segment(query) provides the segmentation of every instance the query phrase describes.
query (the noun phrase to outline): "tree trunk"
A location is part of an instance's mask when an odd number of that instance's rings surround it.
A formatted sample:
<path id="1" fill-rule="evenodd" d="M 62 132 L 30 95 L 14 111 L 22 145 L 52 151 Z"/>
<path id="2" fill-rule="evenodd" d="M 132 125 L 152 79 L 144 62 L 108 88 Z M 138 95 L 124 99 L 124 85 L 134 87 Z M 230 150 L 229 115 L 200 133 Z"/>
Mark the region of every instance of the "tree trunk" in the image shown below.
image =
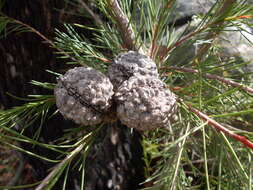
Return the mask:
<path id="1" fill-rule="evenodd" d="M 33 80 L 44 82 L 55 82 L 55 77 L 44 70 L 60 71 L 66 67 L 61 61 L 57 60 L 53 53 L 55 50 L 49 48 L 49 45 L 43 41 L 40 37 L 33 33 L 22 33 L 20 34 L 10 34 L 5 39 L 1 39 L 0 48 L 0 106 L 6 109 L 26 103 L 6 95 L 6 91 L 16 96 L 23 97 L 29 94 L 51 94 L 54 92 L 32 86 L 29 82 Z M 88 158 L 87 177 L 87 189 L 135 189 L 141 181 L 143 172 L 142 169 L 143 163 L 141 159 L 142 151 L 140 143 L 140 137 L 136 131 L 130 134 L 128 129 L 120 124 L 117 126 L 105 127 L 102 133 L 100 134 L 91 150 L 91 154 Z M 4 14 L 23 22 L 31 26 L 52 40 L 54 36 L 54 28 L 62 28 L 62 23 L 66 21 L 78 21 L 84 24 L 90 25 L 92 21 L 66 14 L 66 10 L 70 8 L 66 5 L 64 0 L 7 0 L 2 10 Z M 64 120 L 60 114 L 45 123 L 42 129 L 40 141 L 47 143 L 51 142 L 63 135 L 63 129 L 75 126 L 72 122 Z M 33 167 L 36 180 L 41 180 L 47 175 L 49 170 L 53 165 L 39 159 L 25 155 L 27 162 Z M 48 150 L 40 147 L 22 144 L 24 148 L 32 152 L 51 158 L 56 158 L 56 155 Z M 70 178 L 71 179 L 68 189 L 75 189 L 74 179 L 78 179 L 75 175 L 75 171 L 70 171 Z M 26 135 L 31 138 L 37 128 L 36 123 L 27 129 Z M 54 189 L 61 189 L 62 183 L 58 182 Z M 101 152 L 99 151 L 98 147 L 102 147 Z M 98 173 L 104 171 L 106 173 Z"/>
<path id="2" fill-rule="evenodd" d="M 101 132 L 97 140 L 92 148 L 88 158 L 86 171 L 87 181 L 86 186 L 86 190 L 121 190 L 136 189 L 140 188 L 139 183 L 144 180 L 143 175 L 143 171 L 142 148 L 140 144 L 140 134 L 135 131 L 131 132 L 128 127 L 123 125 L 119 121 L 110 126 L 106 126 Z"/>

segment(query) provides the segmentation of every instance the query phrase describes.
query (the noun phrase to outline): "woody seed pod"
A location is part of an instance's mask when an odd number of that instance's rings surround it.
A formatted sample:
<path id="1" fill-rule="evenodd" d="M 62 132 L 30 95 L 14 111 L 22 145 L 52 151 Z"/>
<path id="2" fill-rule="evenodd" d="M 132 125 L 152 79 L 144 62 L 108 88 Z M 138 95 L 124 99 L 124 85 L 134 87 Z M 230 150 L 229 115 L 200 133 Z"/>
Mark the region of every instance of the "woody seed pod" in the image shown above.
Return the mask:
<path id="1" fill-rule="evenodd" d="M 137 75 L 130 78 L 121 85 L 118 90 L 115 94 L 117 105 L 117 114 L 122 123 L 132 128 L 136 128 L 138 130 L 152 130 L 160 127 L 164 127 L 170 123 L 177 110 L 176 97 L 166 86 L 161 80 L 157 78 L 152 76 L 147 76 Z"/>
<path id="2" fill-rule="evenodd" d="M 151 76 L 158 77 L 158 73 L 156 65 L 148 56 L 140 54 L 140 53 L 133 51 L 129 51 L 129 52 L 121 54 L 115 58 L 114 62 L 108 67 L 108 76 L 114 86 L 114 90 L 118 90 L 117 89 L 124 81 L 129 79 L 132 76 L 137 74 L 140 75 L 146 75 Z"/>
<path id="3" fill-rule="evenodd" d="M 61 114 L 66 118 L 72 120 L 78 124 L 89 125 L 99 124 L 103 119 L 105 115 L 103 114 L 111 107 L 111 98 L 113 94 L 113 87 L 109 79 L 102 73 L 91 68 L 81 67 L 76 67 L 67 71 L 64 76 L 59 77 L 57 85 L 54 90 L 55 95 L 56 99 L 56 104 Z"/>

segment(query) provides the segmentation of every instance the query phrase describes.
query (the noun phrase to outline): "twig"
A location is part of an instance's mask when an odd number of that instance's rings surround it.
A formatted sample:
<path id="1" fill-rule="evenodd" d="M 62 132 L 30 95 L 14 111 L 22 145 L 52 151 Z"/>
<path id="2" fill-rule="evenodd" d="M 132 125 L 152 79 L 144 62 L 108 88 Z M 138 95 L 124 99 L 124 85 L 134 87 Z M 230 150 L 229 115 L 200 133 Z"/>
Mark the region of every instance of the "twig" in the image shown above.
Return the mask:
<path id="1" fill-rule="evenodd" d="M 122 10 L 117 0 L 107 0 L 107 2 L 110 7 L 107 7 L 112 10 L 112 16 L 115 20 L 120 31 L 122 36 L 122 39 L 127 49 L 132 50 L 137 50 L 137 48 L 135 46 L 135 35 L 132 27 L 129 21 L 129 20 Z M 143 52 L 140 47 L 139 51 L 142 52 Z"/>
<path id="2" fill-rule="evenodd" d="M 165 6 L 164 5 L 163 10 L 161 14 L 158 19 L 158 22 L 153 25 L 151 45 L 149 51 L 148 51 L 151 58 L 155 58 L 156 54 L 159 52 L 159 48 L 158 47 L 160 46 L 157 46 L 157 40 L 159 29 L 164 20 L 164 18 L 163 18 L 167 10 L 171 9 L 175 2 L 175 0 L 169 0 Z"/>
<path id="3" fill-rule="evenodd" d="M 197 115 L 203 120 L 208 122 L 209 126 L 210 125 L 219 131 L 220 131 L 229 136 L 235 139 L 251 149 L 253 149 L 253 143 L 246 138 L 246 137 L 236 134 L 220 124 L 214 120 L 209 117 L 209 116 L 198 110 L 194 108 L 190 105 L 187 105 L 189 110 L 193 112 Z"/>
<path id="4" fill-rule="evenodd" d="M 79 2 L 84 8 L 93 18 L 95 21 L 97 25 L 103 25 L 103 23 L 99 16 L 92 11 L 89 7 L 83 0 L 79 0 Z"/>
<path id="5" fill-rule="evenodd" d="M 31 31 L 36 34 L 44 40 L 53 47 L 55 47 L 54 43 L 41 33 L 37 30 L 31 26 L 27 24 L 13 18 L 7 16 L 7 18 L 11 19 L 13 22 L 21 25 L 27 28 Z"/>
<path id="6" fill-rule="evenodd" d="M 34 33 L 44 40 L 53 48 L 57 50 L 62 53 L 73 61 L 74 61 L 83 65 L 84 64 L 74 58 L 70 56 L 63 50 L 57 47 L 56 46 L 55 44 L 44 35 L 37 30 L 31 26 L 27 24 L 15 19 L 2 14 L 1 12 L 1 15 L 5 17 L 10 19 L 12 22 L 23 26 L 30 30 L 30 31 Z"/>
<path id="7" fill-rule="evenodd" d="M 202 75 L 206 77 L 207 78 L 217 80 L 226 84 L 230 85 L 234 87 L 237 87 L 251 94 L 253 94 L 253 88 L 248 87 L 243 85 L 243 84 L 238 83 L 228 79 L 226 79 L 220 76 L 212 74 L 210 74 L 206 73 L 208 74 L 204 74 Z M 199 71 L 194 69 L 178 67 L 174 66 L 170 66 L 172 67 L 164 67 L 162 68 L 168 69 L 180 71 L 184 72 L 195 73 L 199 73 Z"/>
<path id="8" fill-rule="evenodd" d="M 205 27 L 204 27 L 196 31 L 194 31 L 188 34 L 174 44 L 168 47 L 163 53 L 164 54 L 161 54 L 160 58 L 163 63 L 165 61 L 165 57 L 169 54 L 170 51 L 184 43 L 186 41 L 191 39 L 192 37 L 208 28 L 208 26 L 207 26 Z"/>

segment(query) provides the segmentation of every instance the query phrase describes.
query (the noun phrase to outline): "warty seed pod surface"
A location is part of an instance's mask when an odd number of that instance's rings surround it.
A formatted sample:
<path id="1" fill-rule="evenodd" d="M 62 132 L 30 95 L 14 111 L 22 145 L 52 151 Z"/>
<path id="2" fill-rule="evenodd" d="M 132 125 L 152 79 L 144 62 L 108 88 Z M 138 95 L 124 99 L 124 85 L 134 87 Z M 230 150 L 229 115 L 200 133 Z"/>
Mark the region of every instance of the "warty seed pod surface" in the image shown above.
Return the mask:
<path id="1" fill-rule="evenodd" d="M 65 118 L 73 120 L 77 124 L 89 125 L 93 125 L 98 124 L 103 121 L 104 113 L 111 107 L 111 99 L 114 93 L 113 90 L 113 86 L 110 81 L 108 77 L 92 68 L 86 67 L 76 67 L 69 70 L 62 76 L 58 78 L 58 82 L 54 90 L 54 92 L 56 99 L 56 104 L 60 112 Z"/>
<path id="2" fill-rule="evenodd" d="M 113 84 L 115 90 L 126 80 L 127 80 L 132 76 L 137 74 L 140 75 L 146 75 L 151 76 L 158 77 L 158 73 L 157 68 L 155 63 L 152 59 L 145 55 L 139 53 L 135 51 L 127 51 L 129 52 L 118 55 L 113 62 L 108 68 L 108 76 Z"/>
<path id="3" fill-rule="evenodd" d="M 159 79 L 152 76 L 147 76 L 137 75 L 130 78 L 121 85 L 118 90 L 115 94 L 115 98 L 117 103 L 117 115 L 123 124 L 135 129 L 143 131 L 148 130 L 152 130 L 161 127 L 165 127 L 173 120 L 173 116 L 175 116 L 177 109 L 176 96 L 166 86 L 166 84 Z"/>

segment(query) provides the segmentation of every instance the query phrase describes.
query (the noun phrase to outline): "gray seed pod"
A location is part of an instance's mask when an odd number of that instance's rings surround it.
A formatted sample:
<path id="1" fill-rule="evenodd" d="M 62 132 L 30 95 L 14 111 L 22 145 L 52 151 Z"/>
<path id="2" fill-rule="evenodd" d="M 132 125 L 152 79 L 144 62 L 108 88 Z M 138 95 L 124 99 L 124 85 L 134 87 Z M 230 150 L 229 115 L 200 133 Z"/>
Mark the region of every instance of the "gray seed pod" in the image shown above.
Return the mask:
<path id="1" fill-rule="evenodd" d="M 102 73 L 91 68 L 80 67 L 76 67 L 73 69 L 71 69 L 58 79 L 58 83 L 54 91 L 56 99 L 56 104 L 61 114 L 66 118 L 72 120 L 78 124 L 89 125 L 93 125 L 98 124 L 102 121 L 104 117 L 104 113 L 110 108 L 111 104 L 111 99 L 114 93 L 113 91 L 113 87 L 109 79 Z"/>
<path id="2" fill-rule="evenodd" d="M 124 81 L 128 79 L 132 76 L 137 74 L 142 75 L 146 75 L 158 77 L 158 73 L 156 65 L 153 60 L 152 60 L 147 56 L 134 51 L 129 51 L 129 52 L 121 54 L 115 58 L 114 62 L 108 67 L 108 76 L 113 84 L 115 89 L 116 90 Z"/>
<path id="3" fill-rule="evenodd" d="M 121 85 L 115 95 L 116 100 L 118 104 L 117 107 L 117 114 L 122 123 L 123 123 L 129 127 L 135 128 L 139 130 L 152 130 L 160 127 L 164 127 L 168 125 L 173 119 L 177 110 L 176 99 L 175 94 L 170 91 L 162 81 L 155 77 L 149 76 L 145 76 L 137 75 L 132 77 Z"/>

